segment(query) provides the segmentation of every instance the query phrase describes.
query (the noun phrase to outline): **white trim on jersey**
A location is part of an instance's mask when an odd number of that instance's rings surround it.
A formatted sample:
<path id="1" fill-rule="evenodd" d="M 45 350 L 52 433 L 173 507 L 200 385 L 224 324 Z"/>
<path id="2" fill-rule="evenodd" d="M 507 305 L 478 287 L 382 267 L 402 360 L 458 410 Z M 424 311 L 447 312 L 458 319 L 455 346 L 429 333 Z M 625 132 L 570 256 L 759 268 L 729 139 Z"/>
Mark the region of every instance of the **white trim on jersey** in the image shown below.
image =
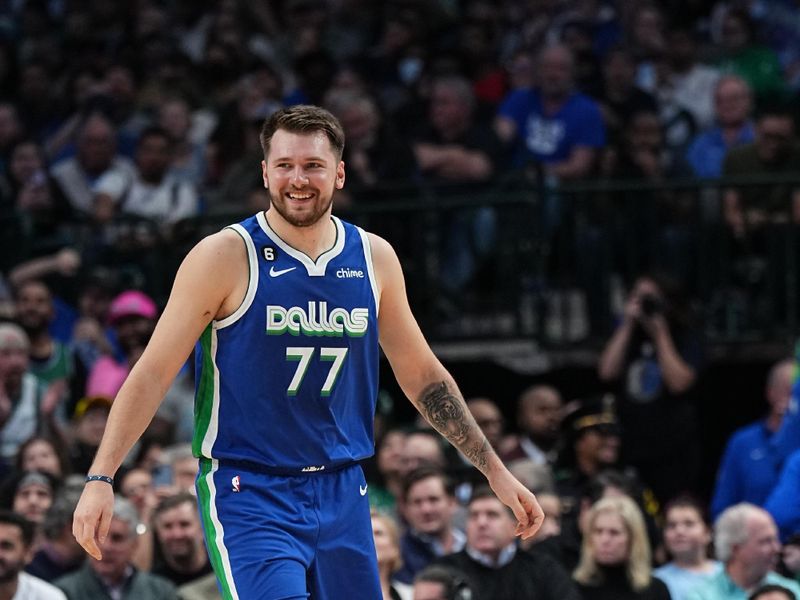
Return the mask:
<path id="1" fill-rule="evenodd" d="M 243 239 L 245 243 L 248 257 L 249 277 L 248 287 L 244 299 L 238 308 L 230 315 L 218 321 L 213 322 L 214 329 L 220 329 L 231 325 L 240 319 L 250 307 L 255 297 L 259 281 L 259 270 L 255 245 L 249 233 L 239 224 L 229 225 L 229 228 L 237 232 Z"/>
<path id="2" fill-rule="evenodd" d="M 336 228 L 336 240 L 333 247 L 322 254 L 314 261 L 307 255 L 299 250 L 295 249 L 278 236 L 269 225 L 266 219 L 265 212 L 257 213 L 257 220 L 264 233 L 282 250 L 305 266 L 309 276 L 324 276 L 329 262 L 341 253 L 345 245 L 345 235 L 344 228 L 340 220 L 334 216 L 331 217 Z"/>
<path id="3" fill-rule="evenodd" d="M 216 504 L 216 488 L 214 480 L 214 475 L 219 469 L 219 461 L 216 459 L 211 459 L 211 470 L 206 474 L 205 478 L 209 491 L 209 515 L 214 525 L 215 535 L 212 541 L 216 547 L 221 559 L 225 578 L 230 589 L 233 600 L 239 600 L 238 591 L 233 577 L 230 559 L 224 540 L 224 529 L 218 515 Z"/>
<path id="4" fill-rule="evenodd" d="M 368 275 L 375 302 L 376 312 L 376 318 L 379 313 L 379 297 L 377 285 L 377 281 L 375 277 L 372 255 L 371 250 L 371 245 L 367 234 L 361 227 L 356 227 L 359 233 L 362 242 L 367 270 L 367 275 Z"/>
<path id="5" fill-rule="evenodd" d="M 201 446 L 201 456 L 213 456 L 213 447 L 217 437 L 219 428 L 219 412 L 220 406 L 219 383 L 219 372 L 216 360 L 218 341 L 216 330 L 212 327 L 210 331 L 210 360 L 213 367 L 213 394 L 211 412 L 208 425 Z"/>

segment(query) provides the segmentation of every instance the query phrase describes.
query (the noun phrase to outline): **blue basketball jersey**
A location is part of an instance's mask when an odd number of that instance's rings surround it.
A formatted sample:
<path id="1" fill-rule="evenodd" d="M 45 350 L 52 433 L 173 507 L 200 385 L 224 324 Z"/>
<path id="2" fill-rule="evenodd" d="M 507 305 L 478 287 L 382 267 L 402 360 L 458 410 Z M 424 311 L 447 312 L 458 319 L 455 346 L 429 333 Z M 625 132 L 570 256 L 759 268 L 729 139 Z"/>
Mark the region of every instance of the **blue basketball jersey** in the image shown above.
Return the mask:
<path id="1" fill-rule="evenodd" d="M 222 460 L 242 460 L 267 467 L 312 472 L 366 458 L 374 452 L 373 422 L 378 386 L 378 298 L 368 238 L 363 230 L 332 216 L 336 231 L 335 245 L 314 261 L 282 240 L 270 227 L 263 212 L 230 227 L 244 239 L 248 257 L 250 278 L 244 302 L 234 313 L 224 319 L 212 321 L 202 335 L 196 351 L 197 381 L 193 451 L 199 457 Z"/>

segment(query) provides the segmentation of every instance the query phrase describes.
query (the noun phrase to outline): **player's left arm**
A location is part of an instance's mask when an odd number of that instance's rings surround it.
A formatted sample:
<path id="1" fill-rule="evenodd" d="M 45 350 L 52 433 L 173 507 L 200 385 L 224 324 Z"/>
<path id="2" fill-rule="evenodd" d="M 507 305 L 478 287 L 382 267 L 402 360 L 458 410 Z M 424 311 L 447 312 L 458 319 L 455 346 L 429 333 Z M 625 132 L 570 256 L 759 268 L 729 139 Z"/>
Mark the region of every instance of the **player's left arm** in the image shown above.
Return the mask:
<path id="1" fill-rule="evenodd" d="M 534 495 L 511 474 L 491 447 L 483 433 L 471 415 L 453 378 L 433 353 L 426 341 L 409 307 L 402 270 L 395 252 L 385 240 L 369 234 L 380 300 L 379 317 L 380 344 L 389 361 L 400 387 L 422 415 L 484 474 L 498 498 L 512 509 L 518 520 L 517 533 L 527 539 L 535 534 L 543 522 L 543 513 Z"/>

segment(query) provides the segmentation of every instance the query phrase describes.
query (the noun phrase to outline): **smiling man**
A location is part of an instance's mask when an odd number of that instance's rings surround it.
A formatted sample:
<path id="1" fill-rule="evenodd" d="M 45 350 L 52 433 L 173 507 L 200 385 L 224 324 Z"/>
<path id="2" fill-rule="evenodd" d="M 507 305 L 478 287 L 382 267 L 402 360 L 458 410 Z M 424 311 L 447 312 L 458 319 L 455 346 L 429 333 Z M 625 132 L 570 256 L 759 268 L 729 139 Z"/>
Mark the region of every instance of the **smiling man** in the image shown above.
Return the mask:
<path id="1" fill-rule="evenodd" d="M 271 200 L 270 208 L 201 241 L 183 260 L 170 298 L 152 338 L 114 402 L 106 431 L 75 515 L 74 534 L 91 555 L 100 556 L 97 541 L 106 535 L 112 508 L 112 476 L 153 415 L 166 390 L 198 339 L 196 417 L 193 449 L 200 462 L 197 490 L 206 540 L 224 598 L 288 599 L 293 598 L 377 598 L 381 596 L 364 475 L 358 462 L 374 453 L 373 422 L 378 385 L 379 343 L 402 389 L 428 421 L 478 467 L 518 519 L 517 533 L 530 538 L 544 519 L 536 498 L 509 473 L 474 422 L 453 379 L 430 350 L 410 310 L 399 260 L 387 242 L 331 215 L 333 193 L 345 183 L 344 137 L 340 123 L 324 109 L 300 105 L 278 111 L 267 120 L 262 131 L 262 176 Z"/>

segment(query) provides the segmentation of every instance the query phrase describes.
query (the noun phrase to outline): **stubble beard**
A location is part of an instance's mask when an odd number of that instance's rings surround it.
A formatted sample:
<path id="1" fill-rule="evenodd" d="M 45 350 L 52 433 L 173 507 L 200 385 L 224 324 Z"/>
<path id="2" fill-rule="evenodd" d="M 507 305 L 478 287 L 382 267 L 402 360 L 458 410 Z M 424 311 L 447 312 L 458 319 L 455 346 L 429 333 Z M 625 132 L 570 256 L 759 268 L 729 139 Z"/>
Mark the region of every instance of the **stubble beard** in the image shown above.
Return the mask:
<path id="1" fill-rule="evenodd" d="M 326 200 L 318 196 L 313 207 L 310 212 L 302 216 L 291 214 L 287 207 L 287 202 L 282 193 L 270 191 L 270 204 L 282 218 L 292 226 L 300 228 L 311 227 L 320 221 L 327 213 L 332 203 L 333 193 Z"/>

